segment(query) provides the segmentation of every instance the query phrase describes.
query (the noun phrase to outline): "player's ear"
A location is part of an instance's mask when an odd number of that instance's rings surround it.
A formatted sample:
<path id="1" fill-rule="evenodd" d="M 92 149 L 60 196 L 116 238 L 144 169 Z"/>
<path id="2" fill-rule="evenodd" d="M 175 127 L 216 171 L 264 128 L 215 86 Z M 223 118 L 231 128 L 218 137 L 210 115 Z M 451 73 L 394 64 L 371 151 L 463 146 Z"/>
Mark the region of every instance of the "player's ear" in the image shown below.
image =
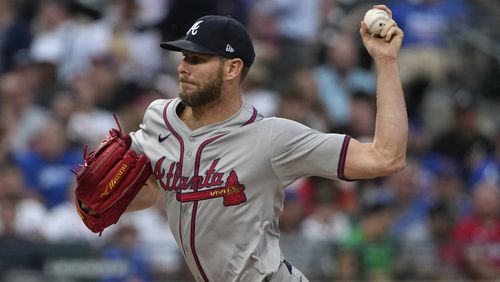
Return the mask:
<path id="1" fill-rule="evenodd" d="M 225 59 L 224 66 L 224 75 L 227 80 L 231 80 L 234 79 L 240 75 L 243 69 L 243 62 L 242 60 L 238 58 L 233 58 L 235 59 Z"/>

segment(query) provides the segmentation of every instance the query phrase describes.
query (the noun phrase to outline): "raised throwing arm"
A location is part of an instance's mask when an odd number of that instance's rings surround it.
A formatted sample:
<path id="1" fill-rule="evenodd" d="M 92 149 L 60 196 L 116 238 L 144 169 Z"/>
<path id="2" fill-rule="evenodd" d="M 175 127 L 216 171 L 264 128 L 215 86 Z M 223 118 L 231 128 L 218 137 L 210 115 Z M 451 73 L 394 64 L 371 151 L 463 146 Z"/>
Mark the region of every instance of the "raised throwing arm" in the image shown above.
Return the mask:
<path id="1" fill-rule="evenodd" d="M 389 175 L 404 168 L 406 160 L 406 152 L 408 129 L 408 122 L 405 104 L 398 66 L 398 56 L 404 34 L 393 19 L 391 10 L 384 5 L 377 5 L 373 7 L 384 10 L 389 14 L 390 19 L 382 30 L 380 37 L 373 36 L 369 33 L 365 23 L 361 22 L 360 34 L 365 47 L 373 59 L 376 67 L 377 77 L 377 106 L 375 135 L 372 143 L 361 143 L 357 140 L 351 139 L 348 149 L 344 172 L 344 176 L 348 179 L 363 179 Z"/>

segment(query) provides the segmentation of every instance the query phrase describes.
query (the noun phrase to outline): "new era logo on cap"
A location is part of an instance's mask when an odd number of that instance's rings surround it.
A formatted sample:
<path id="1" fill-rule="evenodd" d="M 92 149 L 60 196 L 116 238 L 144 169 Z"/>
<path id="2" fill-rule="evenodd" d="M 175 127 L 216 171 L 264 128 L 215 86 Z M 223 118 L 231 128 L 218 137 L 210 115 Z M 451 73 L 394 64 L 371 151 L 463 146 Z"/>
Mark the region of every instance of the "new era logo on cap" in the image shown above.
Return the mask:
<path id="1" fill-rule="evenodd" d="M 174 51 L 188 51 L 202 54 L 219 55 L 228 58 L 240 58 L 243 62 L 245 66 L 251 66 L 254 60 L 255 54 L 252 41 L 248 33 L 243 25 L 234 19 L 229 17 L 214 15 L 205 16 L 197 20 L 187 32 L 184 39 L 161 43 L 162 48 Z"/>

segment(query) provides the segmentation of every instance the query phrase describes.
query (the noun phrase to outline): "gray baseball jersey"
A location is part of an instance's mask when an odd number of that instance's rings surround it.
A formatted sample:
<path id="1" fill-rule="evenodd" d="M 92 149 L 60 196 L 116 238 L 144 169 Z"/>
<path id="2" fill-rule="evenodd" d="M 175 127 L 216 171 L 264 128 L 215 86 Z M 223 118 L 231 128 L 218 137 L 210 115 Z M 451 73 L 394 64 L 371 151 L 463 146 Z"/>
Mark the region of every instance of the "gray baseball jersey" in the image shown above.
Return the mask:
<path id="1" fill-rule="evenodd" d="M 131 134 L 133 142 L 132 149 L 147 155 L 151 161 L 155 178 L 164 191 L 169 225 L 190 269 L 197 281 L 261 281 L 278 270 L 282 257 L 279 245 L 278 221 L 283 208 L 284 194 L 283 188 L 301 177 L 314 175 L 330 178 L 342 178 L 345 158 L 350 136 L 337 134 L 324 134 L 292 121 L 279 118 L 262 118 L 252 106 L 244 103 L 239 111 L 227 120 L 191 131 L 178 117 L 176 110 L 183 105 L 178 98 L 171 100 L 156 100 L 148 107 L 139 130 Z"/>

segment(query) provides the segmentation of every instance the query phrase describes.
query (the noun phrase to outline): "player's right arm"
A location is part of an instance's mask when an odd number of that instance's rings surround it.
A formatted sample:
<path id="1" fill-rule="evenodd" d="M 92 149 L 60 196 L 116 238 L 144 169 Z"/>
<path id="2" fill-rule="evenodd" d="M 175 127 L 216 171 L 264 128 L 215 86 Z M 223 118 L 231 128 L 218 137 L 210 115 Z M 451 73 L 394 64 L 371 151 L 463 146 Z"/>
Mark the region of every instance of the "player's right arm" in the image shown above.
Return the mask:
<path id="1" fill-rule="evenodd" d="M 348 179 L 364 179 L 388 175 L 405 168 L 408 127 L 407 116 L 402 87 L 401 85 L 397 60 L 403 37 L 403 33 L 392 18 L 392 13 L 385 5 L 379 5 L 375 8 L 384 9 L 391 18 L 382 31 L 381 38 L 370 36 L 366 24 L 362 22 L 360 32 L 364 44 L 374 61 L 377 73 L 377 107 L 375 131 L 373 143 L 362 143 L 352 139 L 349 144 L 344 170 L 344 176 Z"/>
<path id="2" fill-rule="evenodd" d="M 161 187 L 157 183 L 154 177 L 150 177 L 145 186 L 144 185 L 136 196 L 129 205 L 126 210 L 126 212 L 130 212 L 142 210 L 154 206 L 158 202 L 161 197 Z"/>

